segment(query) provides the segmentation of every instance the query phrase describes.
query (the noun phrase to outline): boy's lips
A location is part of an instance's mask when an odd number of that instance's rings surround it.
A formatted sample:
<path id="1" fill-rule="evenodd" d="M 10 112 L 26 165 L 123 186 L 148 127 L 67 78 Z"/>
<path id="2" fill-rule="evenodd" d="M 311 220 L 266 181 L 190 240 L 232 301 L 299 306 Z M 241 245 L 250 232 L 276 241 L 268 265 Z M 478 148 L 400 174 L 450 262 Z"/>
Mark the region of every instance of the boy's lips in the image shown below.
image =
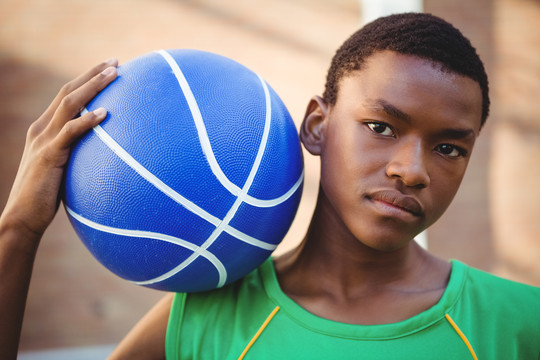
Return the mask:
<path id="1" fill-rule="evenodd" d="M 422 216 L 424 212 L 422 205 L 414 197 L 402 194 L 401 192 L 394 190 L 380 190 L 368 194 L 367 197 L 369 200 L 379 201 L 406 211 L 416 216 Z"/>

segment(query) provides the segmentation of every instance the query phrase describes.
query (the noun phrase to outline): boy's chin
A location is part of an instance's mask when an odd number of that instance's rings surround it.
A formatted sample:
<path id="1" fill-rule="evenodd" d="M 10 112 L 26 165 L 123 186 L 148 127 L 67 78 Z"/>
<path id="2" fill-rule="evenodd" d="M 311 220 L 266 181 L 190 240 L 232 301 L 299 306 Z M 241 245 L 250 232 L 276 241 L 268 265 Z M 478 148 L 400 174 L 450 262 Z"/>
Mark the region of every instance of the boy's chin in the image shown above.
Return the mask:
<path id="1" fill-rule="evenodd" d="M 390 229 L 386 229 L 386 231 L 375 231 L 356 238 L 361 244 L 370 249 L 378 252 L 387 253 L 398 251 L 406 248 L 412 244 L 416 236 L 422 232 L 422 229 L 408 233 L 397 231 L 387 231 Z"/>

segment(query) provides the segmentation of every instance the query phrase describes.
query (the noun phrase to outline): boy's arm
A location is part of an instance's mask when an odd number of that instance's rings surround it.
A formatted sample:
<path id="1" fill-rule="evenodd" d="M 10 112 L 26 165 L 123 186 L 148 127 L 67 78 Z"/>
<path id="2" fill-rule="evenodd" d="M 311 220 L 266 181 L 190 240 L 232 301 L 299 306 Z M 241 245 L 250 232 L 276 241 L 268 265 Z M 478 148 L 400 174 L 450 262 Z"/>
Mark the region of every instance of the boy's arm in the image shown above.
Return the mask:
<path id="1" fill-rule="evenodd" d="M 51 222 L 60 204 L 60 189 L 65 165 L 69 158 L 71 146 L 76 139 L 104 119 L 106 114 L 105 110 L 87 113 L 83 116 L 73 119 L 90 100 L 116 77 L 116 59 L 101 64 L 64 86 L 48 108 L 29 128 L 24 151 L 15 180 L 5 207 L 0 218 L 0 359 L 16 359 L 21 327 L 34 259 L 41 237 Z"/>
<path id="2" fill-rule="evenodd" d="M 174 294 L 170 293 L 160 300 L 134 327 L 120 343 L 108 359 L 110 360 L 161 360 L 165 359 L 165 340 L 171 306 Z"/>

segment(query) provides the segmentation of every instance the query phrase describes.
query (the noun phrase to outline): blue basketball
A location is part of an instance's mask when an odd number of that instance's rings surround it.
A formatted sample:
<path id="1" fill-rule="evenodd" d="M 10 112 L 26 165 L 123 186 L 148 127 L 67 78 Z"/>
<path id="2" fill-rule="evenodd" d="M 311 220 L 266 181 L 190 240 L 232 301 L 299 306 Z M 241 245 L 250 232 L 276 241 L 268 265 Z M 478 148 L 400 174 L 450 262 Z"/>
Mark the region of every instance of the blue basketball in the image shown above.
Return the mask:
<path id="1" fill-rule="evenodd" d="M 109 112 L 107 118 L 81 139 L 74 147 L 66 171 L 64 198 L 65 209 L 77 234 L 95 258 L 115 274 L 137 284 L 161 290 L 184 292 L 204 291 L 223 286 L 244 276 L 267 259 L 288 231 L 297 210 L 303 186 L 303 162 L 297 131 L 287 109 L 272 88 L 257 74 L 236 62 L 223 56 L 196 50 L 161 50 L 138 57 L 120 66 L 118 70 L 118 78 L 88 104 L 87 112 L 104 106 Z"/>

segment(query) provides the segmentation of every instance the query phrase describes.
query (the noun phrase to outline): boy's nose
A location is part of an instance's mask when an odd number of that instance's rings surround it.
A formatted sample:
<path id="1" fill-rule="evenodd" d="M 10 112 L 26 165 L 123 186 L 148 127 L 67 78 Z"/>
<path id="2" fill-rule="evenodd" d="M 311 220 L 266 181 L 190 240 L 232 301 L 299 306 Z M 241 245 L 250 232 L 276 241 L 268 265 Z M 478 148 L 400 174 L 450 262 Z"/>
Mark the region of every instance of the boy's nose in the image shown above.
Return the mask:
<path id="1" fill-rule="evenodd" d="M 405 185 L 409 187 L 420 188 L 424 188 L 430 185 L 430 179 L 427 167 L 424 150 L 421 141 L 408 141 L 399 146 L 386 166 L 386 173 L 389 177 L 400 180 Z"/>

